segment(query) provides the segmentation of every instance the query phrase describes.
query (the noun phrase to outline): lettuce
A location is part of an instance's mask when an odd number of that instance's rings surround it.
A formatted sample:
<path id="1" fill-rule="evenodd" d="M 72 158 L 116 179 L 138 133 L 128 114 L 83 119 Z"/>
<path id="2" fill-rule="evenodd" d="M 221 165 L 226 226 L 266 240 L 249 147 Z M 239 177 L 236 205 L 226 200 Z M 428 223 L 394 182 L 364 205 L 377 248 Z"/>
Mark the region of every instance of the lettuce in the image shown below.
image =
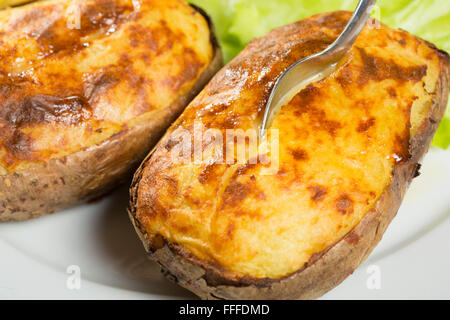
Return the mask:
<path id="1" fill-rule="evenodd" d="M 274 1 L 252 0 L 187 0 L 205 9 L 214 21 L 219 40 L 223 48 L 225 61 L 229 61 L 243 49 L 251 39 L 262 36 L 273 28 L 290 23 L 321 12 L 340 10 L 354 10 L 358 1 L 354 0 L 280 0 Z M 378 0 L 373 15 L 391 27 L 401 28 L 429 41 L 445 51 L 450 52 L 450 12 L 444 3 L 449 0 Z M 450 144 L 450 114 L 448 110 L 432 144 L 442 148 L 448 148 Z"/>
<path id="2" fill-rule="evenodd" d="M 437 131 L 433 141 L 433 146 L 439 147 L 443 149 L 445 149 L 449 148 L 450 144 L 450 109 L 447 105 L 447 110 L 445 116 L 442 121 L 440 126 Z"/>

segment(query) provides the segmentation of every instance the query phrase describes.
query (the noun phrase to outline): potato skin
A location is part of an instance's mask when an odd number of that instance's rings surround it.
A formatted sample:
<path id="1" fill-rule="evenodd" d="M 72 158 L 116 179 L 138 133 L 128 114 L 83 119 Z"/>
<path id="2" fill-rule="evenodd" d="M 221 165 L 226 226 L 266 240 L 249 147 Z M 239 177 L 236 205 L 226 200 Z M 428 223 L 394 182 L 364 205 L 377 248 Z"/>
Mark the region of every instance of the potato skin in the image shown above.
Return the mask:
<path id="1" fill-rule="evenodd" d="M 450 60 L 447 53 L 438 51 L 434 46 L 429 45 L 440 58 L 439 75 L 436 89 L 433 93 L 432 103 L 416 132 L 409 141 L 409 158 L 394 165 L 391 181 L 372 208 L 355 227 L 340 240 L 325 250 L 314 254 L 305 266 L 293 273 L 277 279 L 240 276 L 226 270 L 220 266 L 200 259 L 180 245 L 161 237 L 149 237 L 142 220 L 137 218 L 138 210 L 142 210 L 137 206 L 139 189 L 145 169 L 151 159 L 152 153 L 148 156 L 136 173 L 130 191 L 131 198 L 129 212 L 131 220 L 151 259 L 159 263 L 166 277 L 193 292 L 203 299 L 316 299 L 339 284 L 363 262 L 378 243 L 389 224 L 397 212 L 407 188 L 417 172 L 419 162 L 427 151 L 433 136 L 446 109 L 448 96 L 450 72 L 449 67 Z"/>
<path id="2" fill-rule="evenodd" d="M 0 221 L 19 221 L 36 218 L 87 201 L 100 197 L 128 179 L 131 173 L 139 164 L 148 152 L 156 143 L 167 128 L 206 84 L 222 65 L 222 53 L 214 32 L 212 21 L 202 9 L 191 6 L 204 17 L 208 24 L 213 55 L 209 63 L 188 91 L 180 96 L 169 105 L 150 117 L 142 119 L 132 126 L 124 126 L 121 130 L 102 142 L 65 156 L 43 161 L 27 169 L 0 175 Z"/>

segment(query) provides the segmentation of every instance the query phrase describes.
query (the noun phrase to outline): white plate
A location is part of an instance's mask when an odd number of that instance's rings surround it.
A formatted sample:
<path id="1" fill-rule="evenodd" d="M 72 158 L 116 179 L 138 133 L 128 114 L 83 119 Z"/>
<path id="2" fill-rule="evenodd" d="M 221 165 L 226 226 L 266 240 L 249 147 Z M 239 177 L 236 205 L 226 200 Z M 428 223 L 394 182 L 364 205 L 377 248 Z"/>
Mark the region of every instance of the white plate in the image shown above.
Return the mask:
<path id="1" fill-rule="evenodd" d="M 195 298 L 191 293 L 165 280 L 154 263 L 146 260 L 143 249 L 130 223 L 126 213 L 128 194 L 125 186 L 98 203 L 84 205 L 33 221 L 0 224 L 0 298 L 15 299 L 25 298 L 38 299 L 140 299 Z M 366 262 L 341 285 L 326 295 L 324 299 L 347 299 L 351 298 L 368 299 L 425 298 L 450 299 L 450 151 L 432 150 L 427 156 L 421 171 L 422 175 L 414 181 L 398 214 L 389 228 L 380 244 Z M 81 273 L 81 286 L 78 290 L 69 285 L 74 275 L 66 270 L 71 266 L 79 266 Z"/>

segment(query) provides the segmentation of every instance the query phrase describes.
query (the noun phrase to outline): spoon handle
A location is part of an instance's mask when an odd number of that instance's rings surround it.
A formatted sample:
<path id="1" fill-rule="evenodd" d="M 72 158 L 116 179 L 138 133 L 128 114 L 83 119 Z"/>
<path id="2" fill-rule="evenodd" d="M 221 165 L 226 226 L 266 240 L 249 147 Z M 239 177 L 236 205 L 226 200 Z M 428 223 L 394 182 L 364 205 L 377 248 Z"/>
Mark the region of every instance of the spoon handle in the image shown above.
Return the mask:
<path id="1" fill-rule="evenodd" d="M 357 7 L 347 25 L 344 30 L 334 43 L 329 46 L 326 50 L 331 54 L 338 56 L 340 55 L 344 56 L 348 51 L 353 44 L 363 28 L 369 18 L 376 0 L 360 0 Z"/>
<path id="2" fill-rule="evenodd" d="M 369 18 L 371 11 L 376 0 L 360 0 L 357 7 L 347 25 L 341 35 L 328 48 L 321 52 L 298 61 L 291 65 L 277 80 L 272 90 L 265 108 L 259 131 L 259 138 L 264 136 L 268 127 L 270 126 L 270 121 L 275 108 L 281 103 L 286 95 L 299 84 L 303 84 L 302 80 L 312 80 L 314 76 L 321 76 L 329 74 L 327 70 L 327 65 L 331 67 L 335 66 L 348 52 Z"/>

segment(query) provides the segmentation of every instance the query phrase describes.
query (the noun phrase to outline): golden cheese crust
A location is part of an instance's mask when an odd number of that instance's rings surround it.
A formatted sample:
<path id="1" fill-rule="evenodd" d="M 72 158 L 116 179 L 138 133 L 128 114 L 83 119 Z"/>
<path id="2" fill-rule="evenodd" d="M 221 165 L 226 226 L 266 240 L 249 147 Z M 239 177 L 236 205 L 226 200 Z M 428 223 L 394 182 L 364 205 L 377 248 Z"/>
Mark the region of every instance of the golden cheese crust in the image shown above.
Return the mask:
<path id="1" fill-rule="evenodd" d="M 6 8 L 21 5 L 30 2 L 35 1 L 33 0 L 0 0 L 0 9 L 2 9 Z"/>
<path id="2" fill-rule="evenodd" d="M 284 279 L 305 268 L 344 237 L 359 250 L 344 253 L 354 258 L 349 266 L 354 269 L 375 245 L 397 210 L 416 164 L 427 148 L 445 109 L 448 90 L 449 57 L 430 44 L 403 31 L 391 29 L 374 21 L 365 27 L 345 61 L 331 76 L 302 90 L 277 114 L 271 128 L 279 131 L 279 170 L 273 175 L 263 174 L 264 164 L 222 164 L 209 157 L 202 162 L 176 163 L 168 152 L 178 143 L 171 136 L 178 129 L 182 128 L 192 133 L 195 121 L 201 122 L 205 128 L 216 128 L 224 134 L 226 129 L 256 129 L 274 82 L 291 63 L 322 50 L 332 43 L 344 28 L 351 14 L 346 11 L 318 15 L 276 30 L 250 43 L 244 51 L 217 74 L 209 84 L 188 107 L 137 172 L 131 191 L 130 215 L 147 248 L 168 272 L 180 277 L 184 285 L 203 297 L 214 297 L 209 292 L 218 280 L 220 285 L 235 284 L 229 291 L 217 289 L 223 297 L 240 298 L 255 297 L 274 298 L 273 291 L 258 294 L 256 289 L 242 289 L 248 296 L 237 293 L 239 287 L 258 283 L 263 286 L 271 279 Z M 373 209 L 371 227 L 382 226 L 367 231 L 371 237 L 360 242 L 368 247 L 356 247 L 360 234 L 350 240 L 349 235 Z M 333 280 L 305 297 L 316 297 L 343 280 L 350 270 L 340 270 L 337 276 L 320 274 Z M 290 298 L 302 296 L 293 286 L 289 292 Z M 209 276 L 208 290 L 199 278 Z M 323 264 L 344 258 L 335 256 Z M 412 143 L 417 140 L 419 144 L 413 152 Z M 206 276 L 200 273 L 198 267 L 206 271 Z M 385 220 L 374 223 L 381 215 Z"/>
<path id="3" fill-rule="evenodd" d="M 206 84 L 222 65 L 222 55 L 209 18 L 202 10 L 177 0 L 116 1 L 112 0 L 58 1 L 42 1 L 0 12 L 0 221 L 32 219 L 101 196 L 128 178 L 169 126 Z"/>
<path id="4" fill-rule="evenodd" d="M 202 73 L 212 61 L 214 50 L 207 21 L 202 15 L 183 1 L 140 0 L 105 0 L 69 1 L 52 0 L 42 1 L 0 12 L 0 174 L 20 171 L 53 158 L 60 158 L 100 143 L 150 118 L 190 91 Z"/>

